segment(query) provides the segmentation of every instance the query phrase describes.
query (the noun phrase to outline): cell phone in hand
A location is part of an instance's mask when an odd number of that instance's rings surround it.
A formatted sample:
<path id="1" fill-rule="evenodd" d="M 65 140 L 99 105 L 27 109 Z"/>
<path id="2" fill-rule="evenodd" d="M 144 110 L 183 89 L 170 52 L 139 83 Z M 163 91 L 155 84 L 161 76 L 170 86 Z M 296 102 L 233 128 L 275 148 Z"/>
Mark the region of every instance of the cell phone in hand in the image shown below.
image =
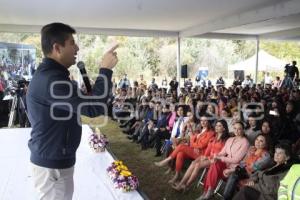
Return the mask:
<path id="1" fill-rule="evenodd" d="M 278 114 L 276 111 L 272 110 L 270 110 L 269 114 L 275 116 L 279 115 Z"/>

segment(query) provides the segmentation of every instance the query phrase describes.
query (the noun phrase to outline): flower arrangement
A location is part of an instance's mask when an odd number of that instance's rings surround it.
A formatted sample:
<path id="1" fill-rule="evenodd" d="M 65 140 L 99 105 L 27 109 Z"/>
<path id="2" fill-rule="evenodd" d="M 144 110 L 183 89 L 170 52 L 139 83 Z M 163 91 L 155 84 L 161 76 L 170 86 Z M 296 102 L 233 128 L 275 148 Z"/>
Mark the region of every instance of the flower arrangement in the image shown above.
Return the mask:
<path id="1" fill-rule="evenodd" d="M 94 133 L 91 134 L 89 138 L 89 144 L 92 149 L 96 152 L 101 152 L 105 151 L 105 149 L 109 142 L 108 141 L 107 137 L 105 135 L 101 134 L 100 130 L 96 128 Z"/>
<path id="2" fill-rule="evenodd" d="M 138 188 L 139 184 L 137 177 L 133 175 L 123 163 L 122 161 L 114 161 L 107 169 L 108 176 L 109 176 L 113 183 L 115 188 L 120 189 L 122 189 L 123 192 L 127 192 L 135 190 Z"/>

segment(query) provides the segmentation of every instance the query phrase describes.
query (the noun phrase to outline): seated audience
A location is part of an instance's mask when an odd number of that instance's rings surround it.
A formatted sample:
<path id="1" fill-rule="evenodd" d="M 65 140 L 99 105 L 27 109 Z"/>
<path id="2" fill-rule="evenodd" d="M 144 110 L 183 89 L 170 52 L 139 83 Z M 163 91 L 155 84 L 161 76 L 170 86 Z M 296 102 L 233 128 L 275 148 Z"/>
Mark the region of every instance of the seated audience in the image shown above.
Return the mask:
<path id="1" fill-rule="evenodd" d="M 159 166 L 159 167 L 167 165 L 170 161 L 176 159 L 176 171 L 174 177 L 168 182 L 170 183 L 174 183 L 179 177 L 179 173 L 181 172 L 184 162 L 186 159 L 190 159 L 194 160 L 200 156 L 204 155 L 205 150 L 208 145 L 209 141 L 215 136 L 215 132 L 212 129 L 209 120 L 209 116 L 204 116 L 202 117 L 201 118 L 201 132 L 195 132 L 191 135 L 189 144 L 185 143 L 182 143 L 177 146 L 176 147 L 169 157 L 159 162 L 155 162 L 155 165 Z"/>
<path id="2" fill-rule="evenodd" d="M 284 177 L 290 168 L 293 163 L 291 155 L 291 146 L 286 143 L 283 143 L 276 145 L 275 149 L 274 160 L 274 164 L 269 168 L 263 171 L 258 171 L 251 175 L 250 179 L 242 189 L 234 196 L 233 200 L 250 200 L 257 199 L 268 200 L 272 200 L 277 199 L 277 192 L 280 184 L 280 180 Z"/>
<path id="3" fill-rule="evenodd" d="M 246 156 L 242 162 L 236 167 L 234 172 L 231 174 L 226 182 L 226 185 L 224 191 L 223 196 L 225 200 L 229 200 L 233 198 L 232 197 L 237 186 L 239 182 L 239 180 L 243 180 L 244 181 L 250 177 L 252 173 L 254 173 L 257 171 L 262 170 L 271 162 L 271 158 L 269 153 L 268 150 L 268 140 L 266 135 L 261 134 L 256 137 L 254 146 L 250 147 Z"/>
<path id="4" fill-rule="evenodd" d="M 201 199 L 209 199 L 213 196 L 213 192 L 216 187 L 219 180 L 227 177 L 232 173 L 239 164 L 246 154 L 248 150 L 249 146 L 249 142 L 245 136 L 243 123 L 237 122 L 234 126 L 234 132 L 235 136 L 228 139 L 220 153 L 219 153 L 213 157 L 212 162 L 208 170 L 206 177 L 204 181 L 204 191 L 200 198 Z"/>
<path id="5" fill-rule="evenodd" d="M 225 120 L 218 120 L 215 126 L 215 128 L 216 136 L 210 140 L 208 146 L 205 151 L 204 155 L 199 157 L 191 163 L 184 176 L 181 181 L 177 185 L 173 185 L 173 188 L 178 191 L 187 189 L 197 177 L 200 170 L 200 169 L 209 167 L 209 165 L 210 165 L 214 155 L 220 152 L 229 136 L 228 128 L 227 124 Z"/>

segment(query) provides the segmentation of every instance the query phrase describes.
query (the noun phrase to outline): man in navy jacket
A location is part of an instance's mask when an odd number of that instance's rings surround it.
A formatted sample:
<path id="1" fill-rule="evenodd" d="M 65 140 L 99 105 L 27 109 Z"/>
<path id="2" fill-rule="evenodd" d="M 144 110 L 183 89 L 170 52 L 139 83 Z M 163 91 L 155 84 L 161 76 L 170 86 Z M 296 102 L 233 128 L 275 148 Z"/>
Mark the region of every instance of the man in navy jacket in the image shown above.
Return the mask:
<path id="1" fill-rule="evenodd" d="M 118 62 L 117 56 L 115 51 L 117 45 L 111 48 L 103 57 L 100 66 L 99 74 L 94 86 L 91 96 L 83 96 L 76 86 L 70 81 L 68 68 L 76 63 L 76 56 L 79 49 L 72 36 L 76 33 L 73 28 L 65 24 L 59 23 L 52 23 L 43 27 L 41 31 L 41 38 L 42 50 L 45 57 L 35 73 L 28 88 L 27 99 L 28 114 L 32 127 L 31 137 L 28 144 L 31 154 L 30 159 L 32 164 L 34 184 L 40 199 L 54 199 L 58 200 L 62 199 L 67 200 L 72 198 L 74 188 L 73 179 L 73 175 L 76 156 L 76 151 L 80 143 L 81 137 L 81 131 L 80 116 L 83 115 L 91 117 L 95 117 L 106 113 L 107 109 L 106 104 L 111 86 L 112 69 Z"/>

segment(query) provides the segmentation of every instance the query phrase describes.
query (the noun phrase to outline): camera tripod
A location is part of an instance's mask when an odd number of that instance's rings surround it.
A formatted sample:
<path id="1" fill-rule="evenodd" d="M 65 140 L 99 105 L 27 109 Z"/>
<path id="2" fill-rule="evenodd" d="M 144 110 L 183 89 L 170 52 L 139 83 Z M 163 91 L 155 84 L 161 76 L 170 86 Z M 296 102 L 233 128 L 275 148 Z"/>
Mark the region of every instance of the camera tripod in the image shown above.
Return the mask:
<path id="1" fill-rule="evenodd" d="M 20 124 L 21 127 L 29 127 L 28 115 L 24 102 L 20 96 L 16 94 L 15 94 L 12 100 L 11 109 L 9 115 L 8 128 L 11 128 L 14 124 L 18 111 L 17 109 L 18 107 L 19 104 L 23 110 L 24 108 L 25 114 L 25 116 L 24 123 Z M 19 121 L 21 121 L 20 118 L 23 117 L 19 115 Z"/>

